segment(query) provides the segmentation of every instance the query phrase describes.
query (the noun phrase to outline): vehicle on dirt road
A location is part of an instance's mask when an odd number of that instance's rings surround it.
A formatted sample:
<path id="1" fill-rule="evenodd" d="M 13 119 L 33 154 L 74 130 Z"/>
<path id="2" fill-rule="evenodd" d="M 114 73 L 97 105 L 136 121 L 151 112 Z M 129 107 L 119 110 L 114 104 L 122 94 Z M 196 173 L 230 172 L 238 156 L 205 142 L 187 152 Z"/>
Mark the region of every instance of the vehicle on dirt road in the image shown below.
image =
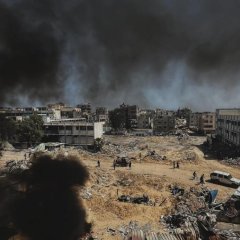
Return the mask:
<path id="1" fill-rule="evenodd" d="M 116 166 L 127 167 L 129 165 L 130 161 L 131 160 L 127 157 L 117 157 L 117 159 L 115 161 Z"/>
<path id="2" fill-rule="evenodd" d="M 216 183 L 222 184 L 233 187 L 237 187 L 240 186 L 240 179 L 234 178 L 230 173 L 219 171 L 215 171 L 210 174 L 210 176 L 211 182 Z"/>

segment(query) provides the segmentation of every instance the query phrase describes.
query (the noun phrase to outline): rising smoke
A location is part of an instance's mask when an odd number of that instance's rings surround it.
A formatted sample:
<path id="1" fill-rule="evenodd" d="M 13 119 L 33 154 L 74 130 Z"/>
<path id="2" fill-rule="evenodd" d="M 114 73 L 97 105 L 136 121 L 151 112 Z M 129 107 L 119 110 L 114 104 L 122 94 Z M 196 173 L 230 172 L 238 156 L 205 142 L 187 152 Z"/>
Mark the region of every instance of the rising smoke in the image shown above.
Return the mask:
<path id="1" fill-rule="evenodd" d="M 1 225 L 0 232 L 1 239 L 3 235 L 1 229 L 5 229 L 4 233 L 14 234 L 19 233 L 25 236 L 30 240 L 77 240 L 85 234 L 90 232 L 91 224 L 87 223 L 85 210 L 78 196 L 77 186 L 83 186 L 88 178 L 88 172 L 85 167 L 81 164 L 78 158 L 73 156 L 67 157 L 60 155 L 54 158 L 47 155 L 41 155 L 34 158 L 29 169 L 21 171 L 9 172 L 4 179 L 6 181 L 1 180 L 1 193 L 0 209 L 5 211 L 0 212 L 0 221 Z"/>
<path id="2" fill-rule="evenodd" d="M 22 96 L 32 101 L 39 101 L 44 103 L 51 100 L 66 100 L 72 103 L 78 103 L 84 99 L 96 104 L 116 105 L 123 101 L 147 105 L 166 104 L 166 99 L 171 99 L 175 105 L 191 105 L 195 108 L 202 106 L 211 108 L 217 104 L 223 104 L 228 96 L 235 93 L 239 88 L 240 32 L 240 1 L 212 0 L 193 1 L 187 0 L 180 1 L 174 0 L 123 0 L 119 1 L 109 0 L 71 0 L 67 1 L 43 0 L 32 1 L 28 0 L 0 0 L 0 80 L 1 84 L 0 93 L 0 103 L 17 103 Z M 229 104 L 237 104 L 240 99 L 236 93 L 235 100 L 231 100 Z"/>

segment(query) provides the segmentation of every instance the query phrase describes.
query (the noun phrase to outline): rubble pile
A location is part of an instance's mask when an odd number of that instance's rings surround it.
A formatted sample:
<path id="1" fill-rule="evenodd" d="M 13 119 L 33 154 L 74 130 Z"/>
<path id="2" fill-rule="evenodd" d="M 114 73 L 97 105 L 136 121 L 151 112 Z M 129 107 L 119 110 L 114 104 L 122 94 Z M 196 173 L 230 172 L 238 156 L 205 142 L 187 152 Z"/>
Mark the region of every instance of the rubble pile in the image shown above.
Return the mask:
<path id="1" fill-rule="evenodd" d="M 5 142 L 1 142 L 0 145 L 0 150 L 9 151 L 14 151 L 15 149 L 12 144 L 11 144 L 7 141 L 3 141 Z"/>
<path id="2" fill-rule="evenodd" d="M 187 151 L 186 153 L 185 151 L 185 155 L 184 160 L 193 160 L 193 161 L 197 159 L 196 153 L 191 151 Z"/>
<path id="3" fill-rule="evenodd" d="M 130 236 L 135 233 L 136 235 L 136 232 L 139 232 L 139 235 L 143 237 L 141 238 L 144 239 L 145 235 L 149 232 L 151 232 L 152 228 L 150 224 L 146 224 L 141 226 L 137 221 L 130 221 L 128 225 L 123 225 L 118 228 L 119 229 L 111 228 L 107 228 L 107 232 L 112 236 L 120 235 L 124 239 L 131 239 Z"/>
<path id="4" fill-rule="evenodd" d="M 146 157 L 150 157 L 153 161 L 154 160 L 158 161 L 167 160 L 167 158 L 164 154 L 164 156 L 162 156 L 155 152 L 157 151 L 153 150 L 152 151 L 148 151 L 148 152 L 144 158 L 142 159 L 148 158 Z"/>
<path id="5" fill-rule="evenodd" d="M 104 170 L 99 168 L 100 169 L 98 169 L 91 174 L 90 179 L 91 177 L 91 182 L 95 182 L 96 183 L 92 185 L 92 189 L 95 186 L 103 187 L 107 187 L 111 185 L 112 179 L 113 178 L 111 174 L 109 172 L 105 171 Z"/>
<path id="6" fill-rule="evenodd" d="M 114 155 L 126 153 L 139 150 L 139 141 L 135 140 L 135 141 L 130 142 L 127 144 L 117 144 L 106 142 L 102 148 L 101 152 L 105 154 L 111 155 L 116 156 Z"/>
<path id="7" fill-rule="evenodd" d="M 124 195 L 120 195 L 122 196 L 118 197 L 118 201 L 123 202 L 125 202 L 137 204 L 142 204 L 151 206 L 155 205 L 153 201 L 149 199 L 149 197 L 147 195 L 143 194 L 143 196 L 136 196 Z"/>
<path id="8" fill-rule="evenodd" d="M 81 188 L 80 197 L 84 199 L 89 200 L 91 199 L 93 195 L 91 190 L 87 188 L 83 188 L 82 190 Z"/>
<path id="9" fill-rule="evenodd" d="M 225 158 L 223 161 L 222 159 L 222 163 L 229 165 L 240 166 L 240 157 L 238 158 Z"/>
<path id="10" fill-rule="evenodd" d="M 221 238 L 221 240 L 239 240 L 240 238 L 240 230 L 239 232 L 235 232 L 232 230 L 219 230 L 215 229 L 215 231 Z"/>
<path id="11" fill-rule="evenodd" d="M 31 163 L 29 160 L 9 160 L 11 161 L 7 161 L 2 171 L 4 173 L 18 174 L 22 172 L 30 167 Z"/>
<path id="12" fill-rule="evenodd" d="M 163 189 L 165 180 L 165 177 L 161 177 L 154 176 L 147 174 L 132 174 L 120 172 L 118 172 L 118 178 L 115 183 L 114 185 L 118 186 L 119 185 L 121 186 L 134 187 L 135 190 L 140 190 L 141 186 L 147 185 L 148 187 L 158 191 L 160 191 Z"/>
<path id="13" fill-rule="evenodd" d="M 134 181 L 131 179 L 127 177 L 123 177 L 123 178 L 117 180 L 117 184 L 115 185 L 126 186 L 130 186 L 134 184 Z"/>

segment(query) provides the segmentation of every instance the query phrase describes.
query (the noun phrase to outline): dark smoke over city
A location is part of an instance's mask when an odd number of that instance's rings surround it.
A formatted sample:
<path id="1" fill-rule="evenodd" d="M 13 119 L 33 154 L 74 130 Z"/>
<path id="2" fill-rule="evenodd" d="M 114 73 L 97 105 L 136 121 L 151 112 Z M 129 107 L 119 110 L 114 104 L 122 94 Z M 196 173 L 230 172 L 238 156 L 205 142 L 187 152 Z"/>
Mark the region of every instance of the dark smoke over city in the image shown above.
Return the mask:
<path id="1" fill-rule="evenodd" d="M 28 0 L 0 0 L 0 104 L 5 105 L 18 105 L 31 103 L 42 104 L 52 101 L 64 101 L 70 104 L 76 104 L 87 100 L 95 105 L 105 105 L 110 107 L 124 101 L 133 104 L 173 108 L 184 106 L 191 107 L 196 110 L 212 110 L 217 107 L 232 106 L 238 106 L 240 99 L 239 95 L 240 29 L 240 1 L 208 0 L 196 1 L 184 0 L 180 1 L 174 0 L 123 0 L 119 1 L 107 0 L 71 0 L 67 1 L 45 0 L 32 1 Z"/>
<path id="2" fill-rule="evenodd" d="M 5 177 L 1 176 L 0 187 L 0 203 L 0 221 L 1 225 L 0 229 L 1 239 L 6 235 L 6 239 L 16 234 L 20 234 L 26 237 L 30 240 L 76 240 L 90 232 L 91 228 L 91 224 L 87 223 L 85 210 L 79 198 L 77 187 L 83 186 L 88 178 L 88 170 L 82 165 L 77 157 L 59 155 L 54 158 L 47 155 L 41 155 L 32 159 L 31 166 L 22 169 L 19 167 L 11 168 L 7 168 Z"/>

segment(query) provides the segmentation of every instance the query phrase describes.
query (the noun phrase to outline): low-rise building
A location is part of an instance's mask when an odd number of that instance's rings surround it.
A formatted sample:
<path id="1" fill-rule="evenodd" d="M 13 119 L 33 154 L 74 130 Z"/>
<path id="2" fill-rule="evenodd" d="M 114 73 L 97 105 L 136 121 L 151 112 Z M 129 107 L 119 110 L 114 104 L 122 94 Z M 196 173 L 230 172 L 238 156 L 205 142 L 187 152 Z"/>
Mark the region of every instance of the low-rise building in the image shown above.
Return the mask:
<path id="1" fill-rule="evenodd" d="M 103 123 L 101 122 L 86 122 L 85 118 L 81 119 L 67 119 L 55 121 L 53 121 L 44 124 L 45 131 L 45 135 L 48 140 L 48 141 L 59 142 L 74 145 L 86 145 L 90 146 L 94 145 L 94 142 L 96 138 L 102 138 L 103 132 Z"/>
<path id="2" fill-rule="evenodd" d="M 221 140 L 224 143 L 235 146 L 240 146 L 240 109 L 238 108 L 234 108 L 230 109 L 217 109 L 216 112 L 216 134 Z"/>

